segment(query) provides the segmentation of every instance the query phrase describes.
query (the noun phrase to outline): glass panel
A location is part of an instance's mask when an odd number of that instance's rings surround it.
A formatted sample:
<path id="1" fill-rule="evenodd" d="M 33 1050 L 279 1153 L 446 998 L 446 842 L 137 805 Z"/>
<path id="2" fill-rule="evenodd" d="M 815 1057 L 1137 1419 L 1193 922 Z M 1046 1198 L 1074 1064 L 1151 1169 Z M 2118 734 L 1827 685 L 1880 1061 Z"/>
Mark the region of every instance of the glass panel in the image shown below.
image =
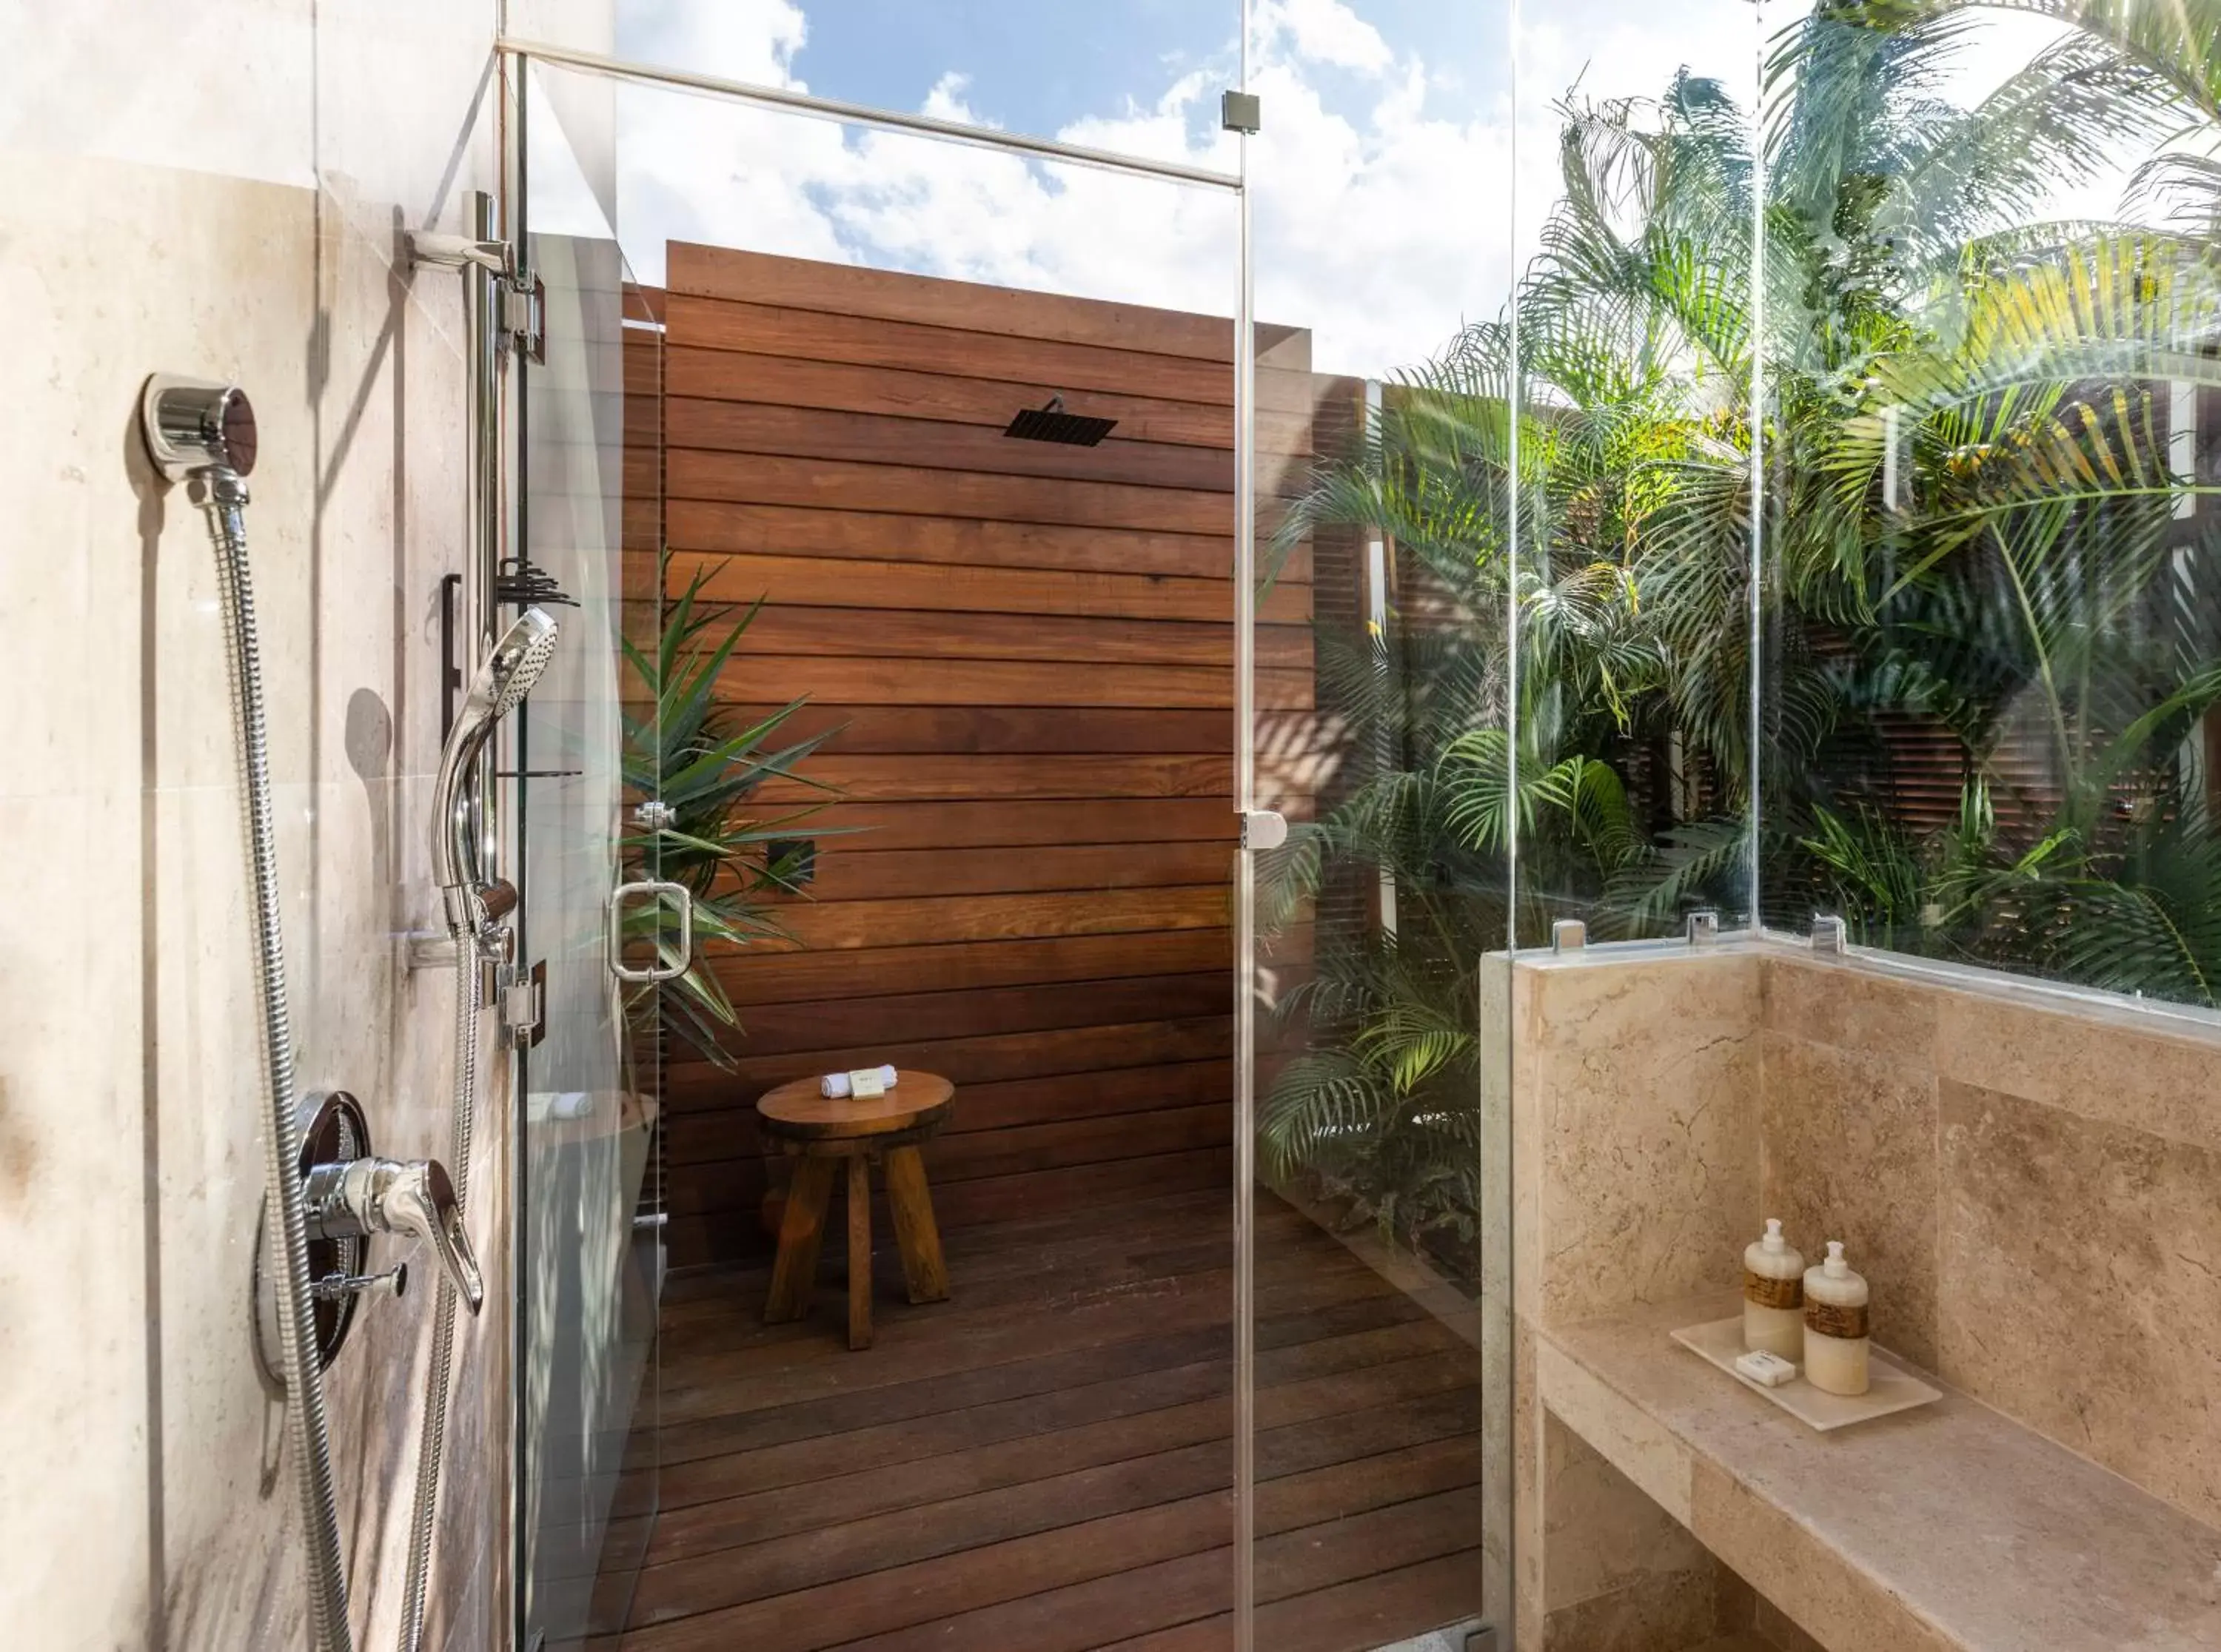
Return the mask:
<path id="1" fill-rule="evenodd" d="M 625 642 L 653 647 L 660 617 L 652 589 L 628 585 L 621 557 L 628 533 L 653 539 L 659 514 L 660 345 L 608 227 L 601 220 L 555 109 L 527 78 L 525 259 L 545 286 L 544 361 L 522 363 L 521 540 L 528 561 L 504 567 L 503 615 L 534 601 L 558 617 L 565 633 L 554 660 L 525 705 L 516 752 L 522 776 L 522 914 L 520 959 L 547 972 L 541 1041 L 523 1052 L 520 1231 L 519 1644 L 564 1647 L 620 1623 L 655 1507 L 656 1307 L 661 1281 L 659 1042 L 652 1024 L 638 1038 L 607 961 L 604 921 L 618 880 L 656 876 L 629 835 L 627 812 L 655 782 L 655 717 L 651 701 L 626 716 Z"/>
<path id="2" fill-rule="evenodd" d="M 1548 25 L 1526 29 L 1517 41 L 1522 153 L 1517 321 L 1520 389 L 1517 739 L 1520 944 L 1547 944 L 1556 920 L 1581 920 L 1595 940 L 1683 934 L 1690 911 L 1710 908 L 1731 929 L 1751 922 L 1752 196 L 1756 41 L 1749 4 L 1712 0 L 1663 12 L 1625 0 L 1582 7 L 1583 35 Z"/>
<path id="3" fill-rule="evenodd" d="M 1511 206 L 1507 5 L 1421 9 L 1388 5 L 1257 10 L 1254 72 L 1267 129 L 1251 146 L 1257 288 L 1255 804 L 1291 821 L 1287 845 L 1254 855 L 1256 947 L 1248 981 L 1255 1013 L 1253 1377 L 1254 1644 L 1361 1650 L 1496 1623 L 1508 1641 L 1508 1365 L 1484 1315 L 1483 1273 L 1510 1215 L 1484 1151 L 1484 1082 L 1500 1094 L 1509 1050 L 1499 1013 L 1483 1018 L 1487 960 L 1505 946 L 1511 883 L 1507 814 L 1512 363 L 1506 313 Z"/>
<path id="4" fill-rule="evenodd" d="M 669 1255 L 658 1457 L 687 1505 L 654 1535 L 624 1628 L 795 1652 L 832 1631 L 1023 1649 L 1176 1635 L 1212 1645 L 1231 1622 L 1231 1004 L 1225 875 L 1231 857 L 1234 199 L 1230 193 L 819 121 L 642 84 L 596 80 L 614 99 L 616 225 L 665 317 L 666 564 L 627 541 L 627 577 L 715 647 L 704 714 L 735 754 L 716 794 L 667 770 L 666 802 L 692 796 L 733 849 L 704 885 L 700 982 L 729 1007 L 666 1006 Z M 823 1078 L 894 1065 L 893 1110 L 949 1081 L 954 1101 L 867 1139 L 855 1107 L 823 1107 L 817 1136 L 760 1109 L 824 1103 Z"/>
<path id="5" fill-rule="evenodd" d="M 1840 913 L 1866 944 L 2212 1007 L 2221 977 L 2221 855 L 2212 834 L 2220 562 L 2212 431 L 2216 414 L 2213 121 L 2183 89 L 2206 84 L 2212 47 L 2179 7 L 2101 9 L 2084 24 L 1974 14 L 1943 31 L 1856 5 L 1778 19 L 1767 116 L 1780 148 L 1769 184 L 1768 400 L 1778 431 L 1766 521 L 1770 589 L 1764 879 L 1768 920 L 1801 929 L 1816 910 Z"/>
<path id="6" fill-rule="evenodd" d="M 917 112 L 1017 132 L 1150 154 L 1211 146 L 1217 127 L 1217 92 L 1233 79 L 1239 0 L 1112 0 L 1084 7 L 1016 0 L 622 0 L 615 9 L 614 52 L 623 59 L 894 110 Z M 611 50 L 607 8 L 587 28 L 563 16 L 562 0 L 514 0 L 512 34 L 603 53 Z M 809 157 L 789 159 L 797 177 L 812 169 Z"/>

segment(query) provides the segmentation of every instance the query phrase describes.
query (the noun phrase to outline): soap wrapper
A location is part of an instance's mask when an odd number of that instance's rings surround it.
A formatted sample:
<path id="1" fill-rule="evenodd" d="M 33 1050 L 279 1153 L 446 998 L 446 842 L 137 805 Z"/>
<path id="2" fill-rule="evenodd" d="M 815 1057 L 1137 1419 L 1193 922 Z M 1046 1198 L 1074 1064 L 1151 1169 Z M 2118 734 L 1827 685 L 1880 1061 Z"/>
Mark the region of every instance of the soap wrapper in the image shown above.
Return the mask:
<path id="1" fill-rule="evenodd" d="M 1797 1365 L 1776 1355 L 1761 1350 L 1753 1350 L 1743 1354 L 1734 1361 L 1734 1368 L 1737 1374 L 1763 1387 L 1779 1387 L 1795 1379 L 1799 1372 Z"/>
<path id="2" fill-rule="evenodd" d="M 873 1099 L 883 1095 L 898 1083 L 898 1070 L 891 1064 L 883 1064 L 876 1068 L 824 1075 L 820 1081 L 821 1095 L 828 1099 Z"/>

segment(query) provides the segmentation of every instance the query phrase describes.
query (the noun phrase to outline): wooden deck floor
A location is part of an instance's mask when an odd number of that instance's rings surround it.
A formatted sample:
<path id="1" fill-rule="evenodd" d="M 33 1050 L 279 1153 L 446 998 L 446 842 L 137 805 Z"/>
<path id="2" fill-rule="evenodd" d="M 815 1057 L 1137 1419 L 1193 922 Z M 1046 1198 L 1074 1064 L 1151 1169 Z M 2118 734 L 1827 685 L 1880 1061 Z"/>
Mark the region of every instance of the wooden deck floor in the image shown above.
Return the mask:
<path id="1" fill-rule="evenodd" d="M 845 1348 L 833 1256 L 810 1322 L 761 1325 L 766 1268 L 679 1276 L 664 1295 L 660 1498 L 637 1576 L 605 1579 L 598 1652 L 802 1652 L 836 1648 L 1013 1652 L 1212 1652 L 1230 1643 L 1232 1479 L 1229 1223 L 1223 1194 L 1188 1194 L 948 1235 L 954 1300 L 914 1308 L 902 1300 L 892 1253 L 878 1257 L 877 1344 L 858 1354 Z M 1364 1652 L 1480 1611 L 1480 1355 L 1292 1209 L 1266 1199 L 1259 1213 L 1257 1643 L 1283 1652 Z"/>

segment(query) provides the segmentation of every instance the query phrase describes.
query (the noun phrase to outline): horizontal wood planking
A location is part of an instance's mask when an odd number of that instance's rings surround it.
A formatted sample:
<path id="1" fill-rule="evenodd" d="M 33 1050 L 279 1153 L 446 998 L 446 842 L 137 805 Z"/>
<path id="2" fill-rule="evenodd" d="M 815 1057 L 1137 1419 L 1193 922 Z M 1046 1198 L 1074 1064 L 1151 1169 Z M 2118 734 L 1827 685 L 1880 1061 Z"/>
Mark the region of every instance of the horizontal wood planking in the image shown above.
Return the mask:
<path id="1" fill-rule="evenodd" d="M 966 330 L 802 309 L 778 305 L 673 295 L 670 302 L 669 335 L 687 346 L 755 356 L 785 356 L 1035 383 L 1073 396 L 1098 390 L 1203 403 L 1230 404 L 1234 397 L 1231 364 L 1118 347 L 1017 338 L 998 347 Z"/>
<path id="2" fill-rule="evenodd" d="M 673 446 L 666 453 L 666 488 L 671 497 L 934 516 L 949 515 L 997 521 L 1205 535 L 1230 534 L 1234 522 L 1230 494 L 1192 488 L 1154 487 L 971 471 L 704 451 Z"/>
<path id="3" fill-rule="evenodd" d="M 1228 1012 L 1230 986 L 1223 969 L 1049 984 L 1029 981 L 997 987 L 879 995 L 867 1001 L 875 1038 L 892 1044 L 1176 1018 L 1205 1017 Z M 746 1047 L 753 1055 L 769 1056 L 832 1049 L 853 1036 L 860 1001 L 789 1004 L 753 1029 Z M 1135 1098 L 1136 1110 L 1174 1103 L 1143 1096 Z M 974 1096 L 967 1091 L 960 1117 L 974 1118 Z"/>
<path id="4" fill-rule="evenodd" d="M 1217 710 L 1056 708 L 923 707 L 911 705 L 838 705 L 815 700 L 794 711 L 780 728 L 780 742 L 798 741 L 840 731 L 838 751 L 848 755 L 907 753 L 1058 754 L 1088 751 L 1107 754 L 1231 754 L 1233 720 Z M 760 720 L 781 708 L 767 704 L 738 709 L 741 717 Z"/>
<path id="5" fill-rule="evenodd" d="M 667 352 L 660 380 L 675 396 L 967 423 L 1002 430 L 1019 407 L 1040 401 L 1045 392 L 1039 383 L 771 355 L 755 355 L 741 364 L 729 350 L 679 348 Z M 1112 439 L 1230 451 L 1233 444 L 1232 408 L 1227 403 L 1188 402 L 1096 390 L 1088 394 L 1082 412 L 1117 421 Z M 1261 451 L 1309 456 L 1311 418 L 1307 410 L 1260 413 L 1257 441 Z"/>
<path id="6" fill-rule="evenodd" d="M 1078 614 L 915 612 L 898 607 L 868 611 L 783 605 L 766 607 L 750 624 L 743 651 L 782 656 L 822 655 L 884 662 L 895 670 L 902 661 L 919 661 L 935 668 L 973 660 L 1034 663 L 1082 663 L 1097 669 L 1128 664 L 1195 664 L 1231 673 L 1234 628 L 1230 623 L 1111 619 Z M 1307 674 L 1312 656 L 1308 626 L 1266 625 L 1255 628 L 1256 650 L 1261 670 Z"/>
<path id="7" fill-rule="evenodd" d="M 804 1051 L 740 1055 L 729 1070 L 714 1068 L 695 1057 L 674 1056 L 666 1063 L 668 1077 L 697 1079 L 705 1087 L 724 1090 L 767 1088 L 799 1072 L 836 1070 L 854 1066 L 875 1051 L 899 1068 L 915 1066 L 938 1072 L 961 1085 L 1031 1079 L 1227 1057 L 1224 1022 L 1230 1013 L 1230 988 L 1223 1007 L 1216 1012 L 1179 1019 L 1104 1025 L 1087 1024 L 1019 1032 L 994 1032 L 971 1038 L 935 1038 L 907 1042 L 878 1038 Z M 681 1113 L 696 1107 L 694 1097 L 674 1091 L 671 1106 Z"/>
<path id="8" fill-rule="evenodd" d="M 701 577 L 704 595 L 716 601 L 835 609 L 896 608 L 975 614 L 1067 615 L 1135 620 L 1172 620 L 1225 625 L 1232 621 L 1232 585 L 1225 579 L 1085 571 L 939 566 L 909 562 L 691 552 L 674 553 L 668 576 L 676 589 Z M 1269 623 L 1301 625 L 1311 618 L 1311 590 L 1308 583 L 1279 583 L 1261 596 L 1260 616 Z"/>
<path id="9" fill-rule="evenodd" d="M 883 804 L 836 801 L 810 815 L 804 834 L 841 834 L 826 848 L 869 852 L 918 848 L 1004 847 L 1192 841 L 1231 842 L 1236 833 L 1233 812 L 1213 797 L 1141 800 L 1081 800 L 946 801 Z"/>
<path id="10" fill-rule="evenodd" d="M 968 471 L 1231 493 L 1232 453 L 1221 450 L 1110 437 L 1094 447 L 1014 439 L 998 426 L 705 399 L 674 397 L 666 403 L 665 423 L 673 444 L 711 451 Z"/>
<path id="11" fill-rule="evenodd" d="M 1232 968 L 1229 933 L 1223 929 L 1166 932 L 1057 937 L 868 950 L 836 954 L 748 952 L 708 959 L 705 963 L 752 1026 L 765 1022 L 766 1007 L 829 998 L 846 1001 L 905 994 L 926 981 L 940 990 L 964 990 L 1023 983 L 1051 984 Z"/>
<path id="12" fill-rule="evenodd" d="M 1223 881 L 1231 874 L 1232 851 L 1229 846 L 1211 841 L 1104 845 L 1062 844 L 1035 849 L 1020 857 L 996 848 L 877 851 L 866 840 L 839 845 L 816 860 L 816 874 L 802 895 L 776 896 L 775 904 L 785 905 L 806 898 L 823 902 L 937 895 L 1200 885 Z"/>
<path id="13" fill-rule="evenodd" d="M 1095 1207 L 1182 1192 L 1222 1192 L 1228 1185 L 1234 1161 L 1230 1149 L 1210 1149 L 1184 1153 L 1103 1162 L 1072 1169 L 964 1181 L 935 1194 L 935 1216 L 944 1231 L 995 1222 L 1019 1220 L 1052 1210 Z M 672 1266 L 685 1269 L 760 1251 L 766 1247 L 753 1199 L 743 1199 L 730 1208 L 698 1216 L 670 1218 L 666 1232 Z"/>
<path id="14" fill-rule="evenodd" d="M 1223 365 L 1230 360 L 1235 331 L 1229 319 L 1138 305 L 1074 297 L 674 241 L 667 249 L 667 286 L 670 292 L 828 310 L 843 316 L 932 324 L 985 333 L 1023 342 L 1041 340 L 1112 346 L 1192 357 Z"/>
<path id="15" fill-rule="evenodd" d="M 1225 926 L 1231 896 L 1225 886 L 1215 885 L 1103 890 L 1010 893 L 782 905 L 779 916 L 793 944 L 810 951 L 934 945 L 954 942 L 1203 929 Z M 750 955 L 773 954 L 783 949 L 780 942 L 765 941 L 750 947 Z M 704 956 L 715 958 L 722 949 L 709 944 Z"/>
<path id="16" fill-rule="evenodd" d="M 761 1270 L 721 1269 L 679 1280 L 666 1294 L 664 1421 L 654 1443 L 662 1504 L 625 1625 L 628 1643 L 660 1649 L 760 1642 L 767 1652 L 838 1645 L 992 1646 L 1012 1652 L 1075 1652 L 1083 1644 L 1204 1651 L 1224 1646 L 1231 1587 L 1232 1373 L 1223 1198 L 1218 1189 L 1114 1206 L 1077 1198 L 1053 1214 L 953 1236 L 956 1299 L 921 1309 L 890 1301 L 877 1349 L 848 1358 L 818 1324 L 763 1327 L 754 1317 Z M 1275 1242 L 1259 1261 L 1255 1418 L 1258 1598 L 1275 1652 L 1340 1652 L 1402 1640 L 1480 1610 L 1479 1355 L 1320 1231 L 1273 1201 L 1260 1200 L 1254 1220 Z M 952 1182 L 952 1199 L 1004 1178 Z M 883 1256 L 880 1288 L 899 1294 Z"/>
<path id="17" fill-rule="evenodd" d="M 712 601 L 767 602 L 717 686 L 722 700 L 755 714 L 806 696 L 781 739 L 826 738 L 802 772 L 841 796 L 783 781 L 760 793 L 762 808 L 817 845 L 817 876 L 806 895 L 776 903 L 800 951 L 762 945 L 708 958 L 749 1026 L 735 1073 L 683 1060 L 668 1068 L 675 1260 L 754 1247 L 766 1165 L 752 1125 L 754 1094 L 796 1074 L 880 1058 L 947 1073 L 960 1085 L 956 1122 L 928 1150 L 948 1226 L 1220 1176 L 1229 1162 L 1232 608 L 1231 326 L 1226 321 L 708 249 L 673 247 L 664 346 L 669 580 L 706 579 Z M 1263 602 L 1259 702 L 1298 720 L 1314 700 L 1307 552 Z M 1261 373 L 1278 477 L 1298 478 L 1308 460 L 1311 385 L 1306 372 Z M 1095 449 L 1010 440 L 1001 425 L 1052 391 L 1122 426 Z M 1274 334 L 1275 359 L 1307 360 L 1305 340 Z M 646 595 L 654 577 L 637 554 L 626 577 Z"/>
<path id="18" fill-rule="evenodd" d="M 1232 664 L 1204 665 L 1123 664 L 1107 666 L 1072 660 L 893 660 L 860 656 L 779 656 L 736 653 L 717 681 L 716 697 L 753 703 L 800 689 L 810 697 L 833 703 L 875 703 L 896 697 L 912 704 L 1016 707 L 1232 708 Z M 1259 670 L 1256 698 L 1261 710 L 1310 710 L 1316 686 L 1310 670 Z"/>
<path id="19" fill-rule="evenodd" d="M 1079 1168 L 1117 1161 L 1224 1147 L 1230 1139 L 1232 1111 L 1224 1103 L 963 1132 L 948 1132 L 935 1139 L 932 1177 L 936 1190 L 964 1181 Z M 666 1204 L 674 1219 L 730 1207 L 729 1190 L 746 1161 L 674 1163 L 666 1180 Z"/>
<path id="20" fill-rule="evenodd" d="M 1230 530 L 1199 534 L 983 520 L 940 513 L 926 514 L 768 504 L 747 501 L 673 499 L 668 504 L 670 542 L 674 551 L 738 552 L 923 563 L 944 566 L 1017 567 L 1231 579 L 1233 550 Z M 1309 547 L 1298 545 L 1281 570 L 1284 578 L 1309 579 Z"/>
<path id="21" fill-rule="evenodd" d="M 1096 757 L 1071 754 L 904 754 L 855 756 L 836 750 L 817 753 L 798 778 L 767 782 L 758 795 L 769 804 L 823 797 L 823 788 L 834 787 L 845 797 L 858 802 L 987 799 L 1081 799 L 1114 800 L 1225 795 L 1231 775 L 1230 755 L 1130 755 Z"/>

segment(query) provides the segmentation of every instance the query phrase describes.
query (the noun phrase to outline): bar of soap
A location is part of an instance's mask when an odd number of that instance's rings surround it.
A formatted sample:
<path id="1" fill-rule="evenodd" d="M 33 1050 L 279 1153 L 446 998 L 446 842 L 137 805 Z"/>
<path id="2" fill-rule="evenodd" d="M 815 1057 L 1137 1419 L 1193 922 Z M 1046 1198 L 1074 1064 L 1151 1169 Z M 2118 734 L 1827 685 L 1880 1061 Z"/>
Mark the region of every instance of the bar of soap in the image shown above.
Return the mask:
<path id="1" fill-rule="evenodd" d="M 1765 1387 L 1778 1387 L 1795 1379 L 1799 1373 L 1795 1364 L 1772 1353 L 1762 1350 L 1752 1350 L 1739 1356 L 1735 1362 L 1735 1368 L 1738 1374 Z"/>

